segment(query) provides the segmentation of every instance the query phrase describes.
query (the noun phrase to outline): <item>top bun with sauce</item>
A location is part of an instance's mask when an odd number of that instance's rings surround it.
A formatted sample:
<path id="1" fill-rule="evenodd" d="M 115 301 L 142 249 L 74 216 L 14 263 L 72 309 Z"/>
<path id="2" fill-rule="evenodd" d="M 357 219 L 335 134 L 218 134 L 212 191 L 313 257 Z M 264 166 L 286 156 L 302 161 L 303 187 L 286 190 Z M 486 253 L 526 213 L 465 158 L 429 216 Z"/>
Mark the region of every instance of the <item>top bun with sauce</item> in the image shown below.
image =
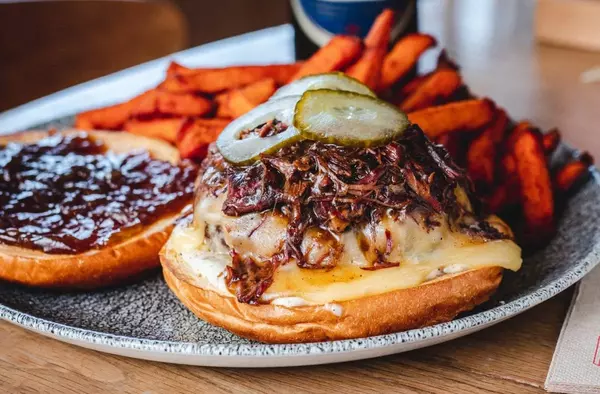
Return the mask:
<path id="1" fill-rule="evenodd" d="M 145 271 L 159 266 L 158 253 L 183 209 L 191 203 L 196 167 L 186 164 L 179 164 L 178 150 L 161 141 L 125 133 L 68 130 L 60 132 L 30 131 L 0 137 L 0 171 L 3 181 L 0 187 L 0 279 L 30 286 L 74 289 L 102 287 L 128 281 Z"/>

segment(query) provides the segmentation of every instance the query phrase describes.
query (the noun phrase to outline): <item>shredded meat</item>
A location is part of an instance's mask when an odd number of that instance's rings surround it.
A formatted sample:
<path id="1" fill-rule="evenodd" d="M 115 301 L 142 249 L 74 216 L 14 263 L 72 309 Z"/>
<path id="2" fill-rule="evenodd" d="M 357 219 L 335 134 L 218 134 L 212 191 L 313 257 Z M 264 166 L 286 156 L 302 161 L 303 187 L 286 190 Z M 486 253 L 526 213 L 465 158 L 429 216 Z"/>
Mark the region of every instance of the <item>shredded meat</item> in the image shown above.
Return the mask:
<path id="1" fill-rule="evenodd" d="M 262 138 L 272 136 L 280 133 L 286 130 L 287 126 L 283 123 L 277 120 L 271 120 L 253 129 L 244 130 L 239 134 L 239 139 L 244 139 L 253 136 L 261 137 Z"/>
<path id="2" fill-rule="evenodd" d="M 228 178 L 228 196 L 223 206 L 223 212 L 228 215 L 233 216 L 238 216 L 243 214 L 265 210 L 274 206 L 280 193 L 276 186 L 279 182 L 279 177 L 277 173 L 269 170 L 264 163 L 258 161 L 257 165 L 249 166 L 239 172 L 231 172 Z"/>
<path id="3" fill-rule="evenodd" d="M 282 261 L 281 257 L 274 257 L 269 261 L 262 264 L 258 264 L 249 258 L 243 258 L 237 254 L 233 249 L 231 253 L 232 259 L 232 264 L 227 269 L 226 283 L 228 287 L 236 296 L 239 302 L 251 304 L 257 304 L 260 298 L 273 281 L 273 276 L 275 271 Z"/>
<path id="4" fill-rule="evenodd" d="M 447 216 L 452 230 L 491 239 L 507 238 L 483 220 L 472 186 L 464 171 L 456 166 L 442 146 L 433 144 L 416 125 L 412 125 L 398 139 L 383 146 L 372 148 L 353 148 L 306 140 L 300 141 L 269 155 L 264 155 L 252 165 L 234 166 L 227 163 L 213 145 L 203 165 L 200 186 L 207 188 L 214 194 L 227 193 L 223 208 L 225 214 L 235 216 L 268 210 L 277 210 L 289 219 L 284 250 L 270 262 L 261 262 L 260 267 L 254 262 L 234 256 L 234 264 L 228 274 L 228 282 L 235 287 L 240 302 L 255 302 L 270 284 L 275 267 L 292 259 L 302 268 L 331 268 L 331 264 L 321 265 L 307 264 L 301 245 L 308 229 L 317 228 L 337 235 L 354 226 L 379 222 L 386 212 L 401 219 L 409 216 L 424 218 L 421 222 L 432 228 L 441 224 L 433 217 L 443 214 Z M 285 124 L 275 121 L 261 126 L 248 133 L 269 136 L 285 130 Z M 369 269 L 376 269 L 399 265 L 386 260 L 389 244 L 385 252 L 381 254 Z M 455 192 L 457 188 L 463 189 L 472 206 L 463 206 L 457 199 Z"/>

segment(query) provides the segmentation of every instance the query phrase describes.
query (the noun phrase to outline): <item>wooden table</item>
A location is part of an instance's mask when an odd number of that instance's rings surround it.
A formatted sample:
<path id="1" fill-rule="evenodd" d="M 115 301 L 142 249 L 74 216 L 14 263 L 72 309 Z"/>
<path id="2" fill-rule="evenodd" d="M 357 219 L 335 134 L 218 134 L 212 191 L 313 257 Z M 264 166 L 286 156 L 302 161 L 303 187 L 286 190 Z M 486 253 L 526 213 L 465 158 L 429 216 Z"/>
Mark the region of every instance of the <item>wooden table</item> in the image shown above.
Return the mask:
<path id="1" fill-rule="evenodd" d="M 346 393 L 414 392 L 453 393 L 538 393 L 543 392 L 543 384 L 566 309 L 572 292 L 569 290 L 521 315 L 496 326 L 463 338 L 428 348 L 382 358 L 332 365 L 274 369 L 245 369 L 211 368 L 172 365 L 126 358 L 100 353 L 66 344 L 34 334 L 5 322 L 0 323 L 0 392 L 31 392 L 96 393 L 115 392 L 138 393 L 239 393 L 243 392 Z"/>
<path id="2" fill-rule="evenodd" d="M 513 319 L 467 337 L 428 348 L 383 358 L 334 365 L 276 369 L 221 369 L 170 365 L 125 358 L 91 351 L 39 336 L 5 322 L 0 322 L 0 392 L 44 392 L 87 393 L 119 392 L 136 393 L 183 392 L 237 393 L 242 392 L 392 392 L 529 393 L 543 392 L 543 384 L 565 313 L 572 294 L 571 289 Z M 444 2 L 431 0 L 420 2 L 422 30 L 435 34 L 462 66 L 465 79 L 474 92 L 492 97 L 515 118 L 527 118 L 544 128 L 559 126 L 568 142 L 588 150 L 600 158 L 600 140 L 595 135 L 598 131 L 596 110 L 600 107 L 600 86 L 578 82 L 581 72 L 600 64 L 600 55 L 535 45 L 531 39 L 532 4 L 518 0 L 486 1 L 477 0 Z M 0 132 L 18 129 L 63 114 L 125 98 L 158 82 L 167 61 L 160 60 L 112 77 L 104 82 L 87 84 L 0 115 Z M 187 64 L 216 64 L 269 61 L 289 61 L 291 57 L 291 31 L 288 26 L 179 54 L 174 57 Z M 425 56 L 423 67 L 430 67 L 435 59 L 435 53 Z"/>

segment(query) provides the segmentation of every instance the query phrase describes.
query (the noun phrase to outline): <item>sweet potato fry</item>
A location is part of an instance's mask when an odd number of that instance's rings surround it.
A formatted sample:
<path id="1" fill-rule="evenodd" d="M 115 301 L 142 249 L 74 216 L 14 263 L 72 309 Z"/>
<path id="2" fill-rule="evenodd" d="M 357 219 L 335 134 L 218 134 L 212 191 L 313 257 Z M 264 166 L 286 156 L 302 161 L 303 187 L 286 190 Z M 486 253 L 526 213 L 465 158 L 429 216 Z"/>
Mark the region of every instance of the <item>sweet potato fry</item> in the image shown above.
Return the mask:
<path id="1" fill-rule="evenodd" d="M 298 63 L 294 64 L 269 65 L 261 66 L 237 66 L 214 69 L 192 69 L 182 72 L 177 72 L 167 76 L 165 80 L 160 86 L 165 90 L 176 93 L 197 92 L 212 93 L 216 93 L 250 84 L 265 78 L 272 78 L 279 84 L 285 84 L 293 75 L 297 73 L 302 64 Z"/>
<path id="2" fill-rule="evenodd" d="M 381 74 L 381 78 L 379 90 L 383 90 L 390 87 L 408 74 L 411 69 L 415 66 L 421 54 L 426 50 L 434 46 L 436 42 L 432 36 L 424 34 L 410 34 L 399 40 L 385 58 Z"/>
<path id="3" fill-rule="evenodd" d="M 516 162 L 512 152 L 506 152 L 504 156 L 502 157 L 501 162 L 502 172 L 502 176 L 504 179 L 509 178 L 514 176 L 516 181 L 517 173 Z"/>
<path id="4" fill-rule="evenodd" d="M 96 129 L 107 130 L 119 130 L 127 120 L 129 117 L 132 105 L 126 102 L 123 103 L 84 112 L 80 113 L 76 115 L 74 124 L 75 128 L 83 130 L 92 130 Z"/>
<path id="5" fill-rule="evenodd" d="M 251 100 L 247 97 L 239 90 L 233 90 L 229 96 L 227 103 L 228 110 L 226 114 L 219 113 L 219 116 L 228 116 L 234 118 L 236 118 L 248 112 L 267 99 L 262 100 L 255 102 Z M 273 93 L 266 95 L 267 98 Z"/>
<path id="6" fill-rule="evenodd" d="M 545 155 L 551 155 L 555 151 L 561 140 L 561 134 L 557 128 L 551 130 L 544 134 L 542 140 L 544 148 Z"/>
<path id="7" fill-rule="evenodd" d="M 346 74 L 358 80 L 373 90 L 377 89 L 380 79 L 381 73 L 381 69 L 385 56 L 386 50 L 383 46 L 378 48 L 366 48 L 359 60 L 351 66 L 345 71 Z"/>
<path id="8" fill-rule="evenodd" d="M 220 130 L 224 129 L 232 120 L 231 118 L 224 118 L 218 117 L 216 118 L 204 118 L 196 119 L 188 118 L 186 122 L 182 126 L 178 132 L 177 136 L 177 140 L 180 140 L 187 131 L 193 130 L 197 128 L 216 128 Z"/>
<path id="9" fill-rule="evenodd" d="M 149 92 L 144 98 L 140 100 L 137 106 L 132 109 L 131 114 L 132 117 L 145 118 L 153 116 L 203 116 L 212 111 L 213 107 L 212 101 L 200 96 L 190 93 L 178 94 L 166 91 L 156 89 Z"/>
<path id="10" fill-rule="evenodd" d="M 440 136 L 434 141 L 438 144 L 443 145 L 453 159 L 457 156 L 458 152 L 457 151 L 456 140 L 452 138 L 451 138 L 453 134 L 444 134 Z"/>
<path id="11" fill-rule="evenodd" d="M 514 146 L 519 136 L 523 133 L 530 133 L 536 136 L 541 141 L 542 138 L 539 130 L 535 128 L 531 122 L 526 120 L 523 120 L 518 123 L 507 133 L 505 138 L 502 142 L 504 152 L 500 162 L 500 178 L 509 184 L 513 190 L 520 190 L 517 167 L 517 158 L 515 157 Z"/>
<path id="12" fill-rule="evenodd" d="M 503 210 L 506 205 L 507 199 L 507 189 L 505 184 L 501 184 L 495 188 L 490 195 L 486 197 L 484 201 L 488 211 L 491 213 L 497 213 Z"/>
<path id="13" fill-rule="evenodd" d="M 500 183 L 504 184 L 509 191 L 513 194 L 519 196 L 520 194 L 519 187 L 518 172 L 517 174 L 516 160 L 512 151 L 506 151 L 501 158 L 499 164 L 498 178 L 500 179 Z"/>
<path id="14" fill-rule="evenodd" d="M 549 172 L 540 136 L 528 129 L 519 131 L 514 137 L 514 143 L 511 147 L 516 163 L 523 213 L 525 219 L 524 234 L 527 243 L 535 245 L 544 240 L 554 232 L 554 199 Z"/>
<path id="15" fill-rule="evenodd" d="M 287 82 L 290 82 L 305 76 L 321 73 L 334 71 L 342 69 L 356 59 L 360 54 L 362 50 L 362 44 L 360 39 L 356 37 L 339 35 L 333 37 L 326 45 L 321 48 L 305 62 L 300 68 Z"/>
<path id="16" fill-rule="evenodd" d="M 495 144 L 501 144 L 505 140 L 509 130 L 509 119 L 508 115 L 504 109 L 498 108 L 496 111 L 494 119 L 494 127 L 490 129 L 490 136 L 492 140 Z"/>
<path id="17" fill-rule="evenodd" d="M 438 56 L 436 69 L 438 70 L 445 69 L 449 69 L 457 71 L 459 70 L 459 66 L 451 59 L 447 53 L 446 49 L 442 49 L 439 54 Z"/>
<path id="18" fill-rule="evenodd" d="M 206 156 L 209 144 L 216 140 L 219 134 L 229 122 L 229 119 L 203 119 L 191 120 L 182 125 L 178 133 L 176 145 L 180 153 L 180 158 L 200 161 Z"/>
<path id="19" fill-rule="evenodd" d="M 467 171 L 476 186 L 478 191 L 485 190 L 493 185 L 496 170 L 495 166 L 497 153 L 497 147 L 503 136 L 508 123 L 508 119 L 506 113 L 502 110 L 498 110 L 492 123 L 477 137 L 472 141 L 467 152 Z"/>
<path id="20" fill-rule="evenodd" d="M 75 128 L 86 130 L 121 130 L 126 121 L 130 118 L 131 112 L 153 92 L 147 91 L 137 96 L 126 102 L 84 112 L 77 114 L 75 120 Z"/>
<path id="21" fill-rule="evenodd" d="M 520 199 L 520 195 L 517 188 L 513 187 L 508 183 L 500 183 L 485 199 L 487 210 L 491 213 L 499 213 L 508 209 L 512 206 L 518 205 Z"/>
<path id="22" fill-rule="evenodd" d="M 593 157 L 587 153 L 583 153 L 580 157 L 563 165 L 556 173 L 554 177 L 554 183 L 556 190 L 565 193 L 567 192 L 589 173 L 589 168 L 593 163 Z"/>
<path id="23" fill-rule="evenodd" d="M 126 122 L 124 128 L 127 132 L 148 137 L 161 139 L 175 144 L 178 133 L 181 127 L 187 118 L 181 117 L 178 118 L 159 119 L 147 120 L 130 120 Z"/>
<path id="24" fill-rule="evenodd" d="M 498 142 L 497 149 L 503 148 L 502 156 L 499 161 L 498 170 L 496 174 L 497 183 L 505 188 L 508 194 L 508 202 L 505 204 L 515 205 L 519 203 L 520 197 L 520 185 L 519 176 L 517 170 L 517 165 L 514 150 L 514 145 L 516 141 L 516 137 L 523 132 L 528 132 L 537 133 L 530 122 L 526 121 L 520 121 L 508 134 L 505 129 L 502 135 L 495 135 L 494 140 Z"/>
<path id="25" fill-rule="evenodd" d="M 240 93 L 250 102 L 257 105 L 266 101 L 275 91 L 277 88 L 276 81 L 270 78 L 266 78 L 246 86 L 237 90 Z"/>
<path id="26" fill-rule="evenodd" d="M 391 33 L 396 15 L 392 9 L 386 9 L 377 16 L 364 40 L 364 43 L 367 48 L 388 47 Z"/>
<path id="27" fill-rule="evenodd" d="M 437 70 L 449 69 L 457 71 L 460 69 L 447 57 L 446 51 L 442 50 L 439 55 L 436 70 L 425 74 L 415 76 L 395 92 L 392 102 L 398 104 L 398 105 L 409 96 L 415 92 L 417 88 L 433 74 Z M 462 89 L 457 90 L 450 101 L 460 101 L 473 98 L 468 96 L 460 99 L 461 100 L 456 99 L 460 94 Z"/>
<path id="28" fill-rule="evenodd" d="M 520 188 L 515 157 L 511 147 L 507 146 L 500 159 L 498 164 L 498 168 L 494 177 L 497 186 L 492 191 L 485 199 L 488 209 L 492 213 L 498 213 L 506 210 L 511 207 L 519 204 L 521 197 Z M 502 138 L 502 136 L 494 136 L 497 138 Z"/>
<path id="29" fill-rule="evenodd" d="M 234 118 L 231 111 L 229 102 L 233 91 L 227 91 L 229 92 L 224 92 L 214 97 L 214 100 L 217 106 L 216 116 L 220 118 Z"/>
<path id="30" fill-rule="evenodd" d="M 448 69 L 441 69 L 434 72 L 416 88 L 414 92 L 401 103 L 400 108 L 407 112 L 411 112 L 431 106 L 451 96 L 462 84 L 462 79 L 458 73 L 454 70 Z"/>
<path id="31" fill-rule="evenodd" d="M 188 72 L 193 70 L 191 69 L 190 69 L 172 60 L 167 68 L 166 73 L 167 76 L 173 75 L 179 73 L 183 73 Z"/>
<path id="32" fill-rule="evenodd" d="M 364 40 L 365 50 L 359 59 L 344 72 L 350 76 L 360 81 L 373 90 L 377 89 L 380 81 L 381 71 L 388 47 L 395 14 L 391 9 L 386 9 L 377 17 Z"/>
<path id="33" fill-rule="evenodd" d="M 414 93 L 419 86 L 429 77 L 431 73 L 426 73 L 428 74 L 418 75 L 414 77 L 405 84 L 394 91 L 391 96 L 390 102 L 394 104 L 399 106 L 407 97 Z"/>
<path id="34" fill-rule="evenodd" d="M 229 100 L 232 91 L 228 91 L 215 95 L 214 100 L 217 106 L 216 117 L 232 117 L 231 112 L 229 108 Z"/>
<path id="35" fill-rule="evenodd" d="M 426 74 L 424 75 L 420 75 L 416 76 L 400 88 L 400 94 L 405 97 L 407 97 L 415 91 L 423 82 L 427 80 L 430 75 L 431 74 Z"/>
<path id="36" fill-rule="evenodd" d="M 429 138 L 435 139 L 443 134 L 458 131 L 475 131 L 485 126 L 491 122 L 494 116 L 495 110 L 494 103 L 488 99 L 473 99 L 432 107 L 409 113 L 408 117 L 411 122 L 419 125 Z"/>
<path id="37" fill-rule="evenodd" d="M 443 145 L 450 155 L 450 156 L 459 166 L 464 167 L 468 139 L 464 137 L 463 133 L 459 132 L 449 133 L 444 134 L 438 137 L 435 141 L 438 145 L 439 144 Z"/>
<path id="38" fill-rule="evenodd" d="M 222 117 L 230 117 L 235 118 L 244 114 L 267 100 L 275 92 L 277 85 L 273 79 L 267 78 L 246 86 L 242 88 L 229 91 L 216 96 L 215 100 L 218 104 L 217 116 Z"/>

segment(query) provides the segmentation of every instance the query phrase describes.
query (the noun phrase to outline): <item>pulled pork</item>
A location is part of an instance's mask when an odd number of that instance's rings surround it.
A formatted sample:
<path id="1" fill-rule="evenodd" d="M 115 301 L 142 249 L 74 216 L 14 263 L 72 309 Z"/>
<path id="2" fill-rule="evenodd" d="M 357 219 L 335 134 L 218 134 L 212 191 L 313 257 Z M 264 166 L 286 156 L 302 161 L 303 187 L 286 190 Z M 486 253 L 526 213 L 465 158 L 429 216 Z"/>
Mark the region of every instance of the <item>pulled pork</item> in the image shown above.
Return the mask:
<path id="1" fill-rule="evenodd" d="M 383 146 L 372 148 L 353 148 L 306 140 L 297 142 L 273 154 L 261 156 L 259 160 L 248 166 L 234 166 L 225 162 L 215 146 L 211 147 L 209 155 L 203 164 L 200 188 L 206 188 L 214 194 L 227 193 L 222 210 L 226 215 L 235 216 L 268 210 L 277 210 L 289 219 L 284 250 L 272 261 L 251 263 L 239 258 L 233 250 L 234 264 L 228 275 L 228 282 L 234 285 L 240 302 L 256 302 L 271 282 L 275 267 L 292 259 L 302 268 L 317 268 L 308 264 L 301 247 L 306 230 L 313 227 L 339 234 L 356 225 L 379 222 L 386 212 L 402 217 L 418 214 L 428 228 L 440 225 L 435 219 L 436 214 L 445 214 L 454 230 L 489 239 L 498 239 L 507 237 L 481 219 L 480 208 L 472 194 L 472 186 L 462 169 L 456 166 L 442 146 L 433 144 L 417 126 L 413 125 L 398 139 Z M 272 135 L 285 130 L 285 124 L 275 121 L 260 126 L 248 134 Z M 383 256 L 370 269 L 378 269 L 398 265 L 386 261 Z M 464 190 L 468 199 L 467 206 L 457 199 L 457 188 Z M 320 264 L 318 268 L 329 268 Z"/>

